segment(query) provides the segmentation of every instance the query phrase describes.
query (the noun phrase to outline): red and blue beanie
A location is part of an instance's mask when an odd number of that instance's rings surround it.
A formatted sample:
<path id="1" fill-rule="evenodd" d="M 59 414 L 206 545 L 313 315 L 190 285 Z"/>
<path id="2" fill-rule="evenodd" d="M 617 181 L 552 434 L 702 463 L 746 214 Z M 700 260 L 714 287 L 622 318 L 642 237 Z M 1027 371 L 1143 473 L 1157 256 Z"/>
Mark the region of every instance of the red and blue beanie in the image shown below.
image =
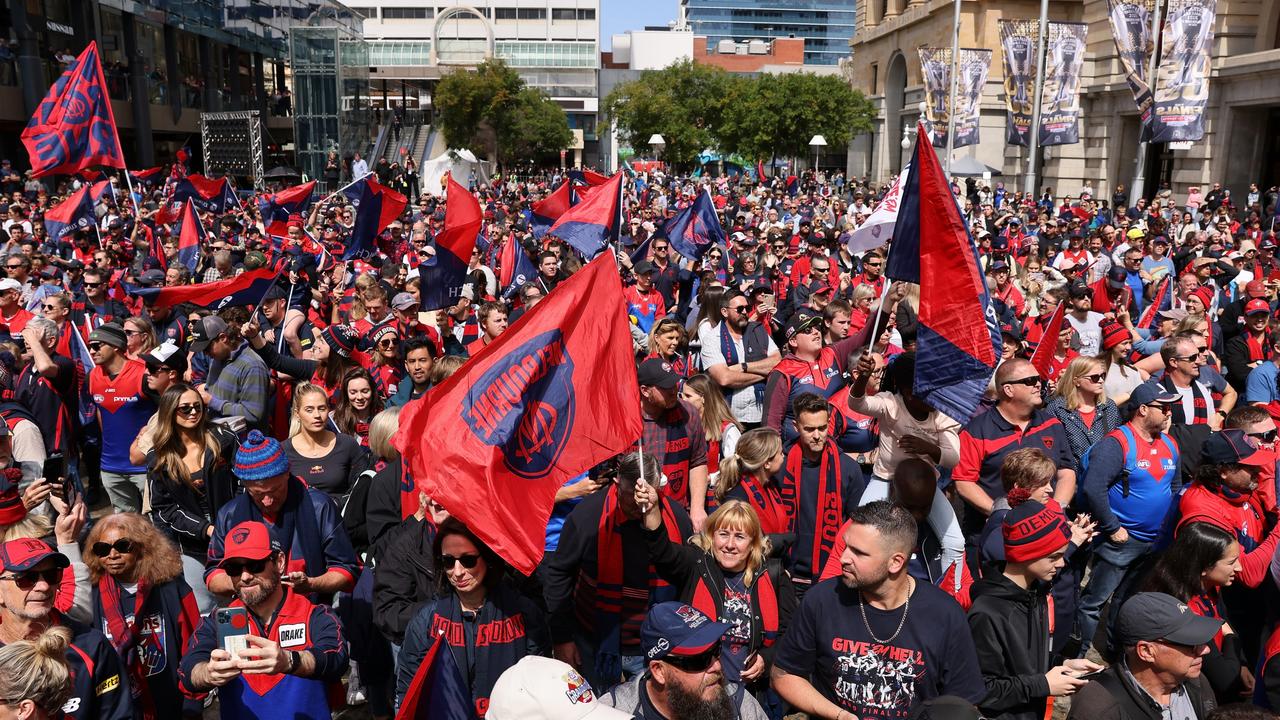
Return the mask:
<path id="1" fill-rule="evenodd" d="M 1006 562 L 1030 562 L 1050 555 L 1067 544 L 1070 537 L 1070 528 L 1063 513 L 1055 503 L 1048 507 L 1034 500 L 1027 500 L 1010 510 L 1004 519 L 1002 529 Z"/>
<path id="2" fill-rule="evenodd" d="M 235 459 L 234 474 L 241 480 L 247 482 L 260 481 L 289 472 L 288 460 L 279 442 L 274 438 L 265 435 L 259 430 L 252 430 L 236 452 Z"/>
<path id="3" fill-rule="evenodd" d="M 357 347 L 359 340 L 359 334 L 349 325 L 331 325 L 321 331 L 321 337 L 332 351 L 345 358 L 350 358 L 352 353 Z"/>

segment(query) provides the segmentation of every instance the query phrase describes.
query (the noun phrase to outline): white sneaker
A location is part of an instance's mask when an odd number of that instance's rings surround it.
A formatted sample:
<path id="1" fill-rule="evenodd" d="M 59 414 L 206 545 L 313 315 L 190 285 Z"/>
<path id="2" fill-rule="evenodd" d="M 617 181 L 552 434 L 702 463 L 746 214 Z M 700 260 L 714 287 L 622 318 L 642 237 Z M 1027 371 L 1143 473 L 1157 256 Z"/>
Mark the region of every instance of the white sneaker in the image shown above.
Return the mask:
<path id="1" fill-rule="evenodd" d="M 347 689 L 346 701 L 348 706 L 356 706 L 365 704 L 367 700 L 364 690 L 363 683 L 361 682 L 358 664 L 356 661 L 351 661 Z"/>

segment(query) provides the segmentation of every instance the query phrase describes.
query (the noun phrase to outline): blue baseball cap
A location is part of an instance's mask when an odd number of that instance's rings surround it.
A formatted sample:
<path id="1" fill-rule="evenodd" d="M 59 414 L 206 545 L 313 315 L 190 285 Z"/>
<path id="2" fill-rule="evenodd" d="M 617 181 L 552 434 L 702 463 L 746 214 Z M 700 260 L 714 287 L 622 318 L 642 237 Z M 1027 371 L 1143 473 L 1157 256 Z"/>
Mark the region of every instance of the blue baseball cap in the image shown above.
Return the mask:
<path id="1" fill-rule="evenodd" d="M 687 604 L 679 602 L 664 602 L 651 607 L 640 629 L 641 643 L 647 660 L 659 660 L 669 655 L 689 657 L 699 655 L 713 647 L 730 628 L 729 624 L 713 621 L 700 611 Z"/>

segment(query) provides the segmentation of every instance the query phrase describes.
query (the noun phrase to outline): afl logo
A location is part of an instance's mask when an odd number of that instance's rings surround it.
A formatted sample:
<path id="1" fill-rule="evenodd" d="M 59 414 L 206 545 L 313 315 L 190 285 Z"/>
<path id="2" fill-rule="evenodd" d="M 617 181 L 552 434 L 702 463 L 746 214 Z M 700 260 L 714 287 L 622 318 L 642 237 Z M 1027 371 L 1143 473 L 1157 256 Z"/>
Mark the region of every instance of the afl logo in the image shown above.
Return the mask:
<path id="1" fill-rule="evenodd" d="M 539 335 L 500 358 L 482 375 L 463 400 L 462 417 L 476 437 L 486 444 L 502 449 L 505 466 L 513 473 L 525 479 L 538 479 L 546 475 L 555 464 L 565 445 L 575 418 L 575 401 L 573 383 L 573 363 L 567 352 L 560 329 L 555 329 Z"/>

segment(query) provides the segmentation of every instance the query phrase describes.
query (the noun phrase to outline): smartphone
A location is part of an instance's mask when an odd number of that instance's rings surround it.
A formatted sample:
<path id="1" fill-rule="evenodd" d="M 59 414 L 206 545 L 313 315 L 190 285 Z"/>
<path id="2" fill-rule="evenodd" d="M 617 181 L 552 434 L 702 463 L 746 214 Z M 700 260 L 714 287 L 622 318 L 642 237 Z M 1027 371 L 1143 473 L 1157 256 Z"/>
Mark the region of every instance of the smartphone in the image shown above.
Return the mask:
<path id="1" fill-rule="evenodd" d="M 430 327 L 435 327 L 439 325 L 439 310 L 434 310 L 432 311 L 418 313 L 418 322 Z"/>
<path id="2" fill-rule="evenodd" d="M 1093 680 L 1100 676 L 1104 671 L 1105 673 L 1106 668 L 1102 668 L 1102 669 L 1082 674 L 1076 676 L 1077 679 L 1089 681 Z"/>
<path id="3" fill-rule="evenodd" d="M 55 483 L 61 478 L 65 478 L 67 474 L 65 460 L 63 454 L 59 452 L 55 452 L 48 455 L 43 463 L 42 476 L 45 480 L 51 483 Z"/>
<path id="4" fill-rule="evenodd" d="M 216 624 L 217 640 L 220 646 L 231 654 L 233 660 L 239 658 L 238 652 L 248 649 L 249 622 L 247 609 L 243 607 L 228 607 L 216 609 Z"/>

